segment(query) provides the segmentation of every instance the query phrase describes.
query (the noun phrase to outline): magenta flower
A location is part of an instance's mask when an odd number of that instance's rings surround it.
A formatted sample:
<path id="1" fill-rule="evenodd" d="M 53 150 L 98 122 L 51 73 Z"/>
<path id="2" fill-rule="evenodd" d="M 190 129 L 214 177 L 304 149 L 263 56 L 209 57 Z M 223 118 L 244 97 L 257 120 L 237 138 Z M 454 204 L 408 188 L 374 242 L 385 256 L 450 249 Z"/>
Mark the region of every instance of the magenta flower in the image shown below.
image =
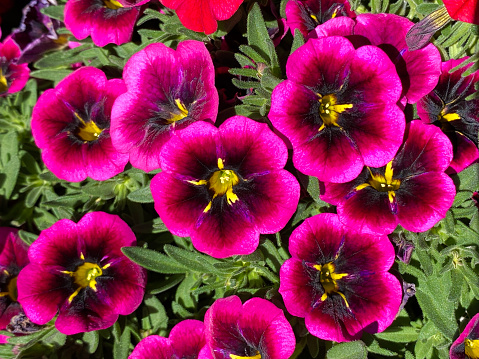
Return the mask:
<path id="1" fill-rule="evenodd" d="M 202 120 L 214 123 L 218 112 L 219 97 L 214 82 L 214 69 L 211 57 L 204 44 L 200 42 L 191 40 L 181 42 L 175 51 L 160 43 L 150 45 L 134 55 L 129 59 L 124 69 L 123 75 L 128 91 L 116 100 L 112 113 L 112 138 L 114 146 L 121 152 L 130 154 L 130 161 L 132 165 L 145 171 L 149 171 L 160 168 L 160 150 L 175 131 L 183 129 L 195 121 Z"/>
<path id="2" fill-rule="evenodd" d="M 415 103 L 422 97 L 430 92 L 437 83 L 440 73 L 441 55 L 432 43 L 420 50 L 409 51 L 406 44 L 405 35 L 415 23 L 404 17 L 392 14 L 360 14 L 354 20 L 346 17 L 335 18 L 322 25 L 318 26 L 312 34 L 313 37 L 336 36 L 345 36 L 358 48 L 365 45 L 373 45 L 382 49 L 389 57 L 396 67 L 397 72 L 401 80 L 402 88 L 401 98 L 409 103 Z"/>
<path id="3" fill-rule="evenodd" d="M 394 66 L 383 51 L 373 46 L 365 46 L 355 50 L 351 42 L 342 37 L 329 37 L 320 39 L 312 39 L 298 49 L 288 58 L 286 69 L 288 79 L 279 84 L 273 91 L 271 109 L 268 116 L 275 127 L 291 141 L 293 148 L 293 164 L 303 173 L 318 177 L 321 181 L 346 182 L 355 178 L 361 171 L 364 165 L 381 167 L 391 160 L 401 144 L 405 123 L 404 114 L 396 104 L 401 92 L 401 85 Z"/>
<path id="4" fill-rule="evenodd" d="M 151 335 L 141 340 L 128 359 L 148 359 L 152 358 L 159 359 L 185 358 L 190 359 L 209 359 L 204 355 L 200 355 L 200 351 L 205 347 L 204 323 L 198 320 L 183 320 L 172 328 L 168 338 L 161 337 L 157 335 Z"/>
<path id="5" fill-rule="evenodd" d="M 292 34 L 294 35 L 294 30 L 299 29 L 303 36 L 306 36 L 319 25 L 332 18 L 343 16 L 353 18 L 357 15 L 351 10 L 348 0 L 288 0 L 285 9 L 287 20 L 287 24 L 291 29 Z"/>
<path id="6" fill-rule="evenodd" d="M 465 60 L 465 58 L 458 60 L 452 59 L 442 64 L 442 73 L 439 79 L 439 82 L 433 91 L 419 101 L 418 106 L 418 114 L 424 123 L 431 123 L 441 128 L 453 145 L 454 156 L 449 168 L 454 172 L 460 172 L 479 158 L 478 142 L 479 124 L 479 99 L 466 100 L 467 97 L 475 92 L 474 86 L 479 80 L 479 70 L 466 77 L 461 76 L 472 64 L 471 64 L 451 73 L 448 72 Z"/>
<path id="7" fill-rule="evenodd" d="M 325 183 L 324 194 L 320 197 L 326 201 L 336 205 L 341 221 L 350 227 L 361 228 L 373 233 L 390 234 L 399 224 L 407 230 L 414 232 L 422 232 L 431 228 L 440 220 L 445 217 L 446 213 L 453 203 L 456 191 L 452 179 L 444 173 L 452 158 L 452 147 L 446 136 L 435 126 L 426 125 L 419 121 L 414 121 L 408 124 L 406 131 L 405 141 L 393 160 L 386 165 L 379 168 L 365 167 L 357 178 L 345 184 Z"/>
<path id="8" fill-rule="evenodd" d="M 452 345 L 450 349 L 450 359 L 456 359 L 479 358 L 479 312 L 470 320 L 460 335 Z"/>
<path id="9" fill-rule="evenodd" d="M 30 71 L 27 64 L 16 64 L 21 55 L 21 51 L 17 44 L 8 36 L 4 43 L 0 43 L 0 96 L 4 96 L 22 90 L 28 80 Z"/>
<path id="10" fill-rule="evenodd" d="M 219 359 L 239 359 L 243 358 L 258 359 L 288 359 L 294 351 L 296 342 L 291 326 L 285 317 L 283 311 L 267 300 L 260 298 L 253 298 L 242 304 L 240 298 L 236 296 L 231 296 L 226 298 L 217 299 L 207 311 L 204 319 L 206 340 L 211 352 L 210 358 Z"/>
<path id="11" fill-rule="evenodd" d="M 118 46 L 131 40 L 133 28 L 139 15 L 139 8 L 135 7 L 124 7 L 118 0 L 69 0 L 65 6 L 64 19 L 65 25 L 77 39 L 82 40 L 90 35 L 94 44 L 101 47 L 112 42 Z"/>
<path id="12" fill-rule="evenodd" d="M 376 333 L 385 330 L 392 322 L 398 312 L 402 299 L 402 287 L 398 279 L 388 272 L 394 262 L 395 255 L 394 248 L 386 235 L 372 235 L 345 227 L 341 224 L 337 215 L 327 213 L 308 218 L 290 235 L 289 248 L 292 258 L 285 261 L 280 270 L 280 292 L 283 297 L 286 308 L 290 314 L 304 318 L 306 326 L 311 334 L 325 340 L 341 342 L 359 339 L 363 332 Z"/>
<path id="13" fill-rule="evenodd" d="M 56 88 L 45 91 L 38 100 L 33 111 L 31 124 L 33 137 L 37 146 L 42 149 L 42 158 L 48 168 L 59 178 L 74 182 L 82 181 L 88 177 L 98 180 L 105 180 L 114 176 L 122 171 L 128 161 L 128 154 L 119 153 L 112 145 L 110 135 L 110 115 L 114 100 L 127 89 L 121 79 L 108 80 L 101 70 L 91 67 L 83 67 L 68 76 L 59 83 Z"/>
<path id="14" fill-rule="evenodd" d="M 45 324 L 59 312 L 54 326 L 61 332 L 68 335 L 107 328 L 114 324 L 120 314 L 125 315 L 131 314 L 141 303 L 146 282 L 146 271 L 138 265 L 130 261 L 121 251 L 121 247 L 136 245 L 136 238 L 129 226 L 117 216 L 101 212 L 87 213 L 77 224 L 65 218 L 57 222 L 49 228 L 42 231 L 39 237 L 30 247 L 28 254 L 30 262 L 18 275 L 18 299 L 29 319 L 36 324 Z"/>
<path id="15" fill-rule="evenodd" d="M 14 316 L 22 312 L 22 308 L 17 299 L 17 276 L 21 269 L 26 266 L 29 262 L 27 254 L 28 246 L 21 240 L 17 234 L 18 230 L 12 228 L 0 227 L 0 330 L 4 330 Z"/>
<path id="16" fill-rule="evenodd" d="M 214 0 L 159 0 L 163 5 L 174 10 L 182 23 L 188 29 L 199 32 L 203 32 L 206 34 L 213 34 L 217 29 L 217 20 L 226 20 L 233 16 L 243 1 L 244 0 L 224 0 L 220 1 Z"/>
<path id="17" fill-rule="evenodd" d="M 151 188 L 156 210 L 160 217 L 171 232 L 179 236 L 190 236 L 195 248 L 214 257 L 220 258 L 236 255 L 251 254 L 258 246 L 260 233 L 275 233 L 284 227 L 296 209 L 299 199 L 299 184 L 291 174 L 283 169 L 288 157 L 286 146 L 267 126 L 241 116 L 235 116 L 224 122 L 219 129 L 206 122 L 196 122 L 172 138 L 164 147 L 161 153 L 161 168 L 164 170 L 152 179 Z"/>

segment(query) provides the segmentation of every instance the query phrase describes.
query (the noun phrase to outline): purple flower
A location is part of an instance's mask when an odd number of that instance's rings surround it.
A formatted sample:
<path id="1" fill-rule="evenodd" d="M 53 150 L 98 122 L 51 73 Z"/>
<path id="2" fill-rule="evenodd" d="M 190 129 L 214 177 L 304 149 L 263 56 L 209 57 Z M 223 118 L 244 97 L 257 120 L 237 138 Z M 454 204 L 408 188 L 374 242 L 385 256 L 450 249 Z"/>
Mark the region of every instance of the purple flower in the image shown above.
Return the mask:
<path id="1" fill-rule="evenodd" d="M 161 337 L 157 335 L 151 335 L 141 340 L 128 359 L 149 359 L 151 358 L 160 359 L 185 358 L 190 359 L 208 359 L 204 355 L 200 355 L 200 351 L 205 347 L 204 323 L 198 320 L 183 320 L 172 328 L 168 338 Z"/>
<path id="2" fill-rule="evenodd" d="M 452 147 L 446 136 L 435 126 L 426 125 L 419 121 L 414 121 L 408 124 L 406 131 L 405 141 L 393 160 L 386 165 L 379 168 L 365 167 L 357 178 L 347 183 L 342 184 L 324 183 L 324 193 L 320 196 L 323 200 L 336 205 L 341 221 L 350 227 L 362 228 L 373 233 L 389 234 L 396 228 L 397 224 L 412 232 L 422 232 L 431 228 L 440 220 L 445 217 L 446 213 L 452 204 L 456 193 L 454 184 L 451 178 L 444 173 L 452 158 Z"/>
<path id="3" fill-rule="evenodd" d="M 139 15 L 139 8 L 135 7 L 124 7 L 121 3 L 116 0 L 70 0 L 66 3 L 64 21 L 66 26 L 78 40 L 84 39 L 90 35 L 94 44 L 102 47 L 109 43 L 120 45 L 131 40 L 133 28 Z"/>
<path id="4" fill-rule="evenodd" d="M 18 63 L 28 63 L 37 60 L 46 51 L 63 47 L 68 43 L 68 35 L 59 35 L 55 32 L 61 25 L 60 21 L 51 18 L 43 14 L 40 10 L 51 5 L 56 5 L 56 0 L 32 0 L 23 10 L 23 16 L 19 28 L 12 31 L 12 39 L 19 45 L 22 50 Z"/>
<path id="5" fill-rule="evenodd" d="M 130 154 L 130 160 L 133 166 L 146 171 L 151 171 L 160 167 L 160 151 L 162 147 L 176 130 L 182 130 L 190 124 L 199 120 L 208 121 L 214 123 L 218 112 L 218 95 L 214 82 L 214 69 L 211 57 L 205 46 L 202 42 L 189 40 L 180 43 L 176 51 L 171 49 L 160 43 L 150 45 L 131 57 L 125 66 L 123 75 L 128 91 L 116 100 L 112 113 L 112 139 L 115 146 L 119 151 Z"/>
<path id="6" fill-rule="evenodd" d="M 294 351 L 296 342 L 291 326 L 285 317 L 283 311 L 267 300 L 260 298 L 253 298 L 242 304 L 238 296 L 231 296 L 226 298 L 217 299 L 207 311 L 204 318 L 206 340 L 211 352 L 210 358 L 221 359 L 288 359 Z"/>
<path id="7" fill-rule="evenodd" d="M 299 29 L 303 36 L 306 36 L 319 25 L 332 18 L 343 16 L 353 18 L 357 15 L 351 10 L 348 0 L 288 0 L 285 9 L 287 20 L 287 24 L 291 29 L 292 34 L 294 35 L 294 30 Z"/>
<path id="8" fill-rule="evenodd" d="M 196 122 L 172 138 L 161 150 L 161 168 L 164 170 L 152 179 L 151 190 L 155 203 L 155 208 L 162 220 L 172 233 L 181 236 L 191 236 L 192 243 L 198 250 L 218 258 L 252 253 L 258 246 L 260 233 L 275 233 L 284 227 L 296 209 L 299 199 L 299 184 L 291 174 L 283 169 L 288 157 L 286 146 L 267 126 L 238 115 L 225 121 L 218 129 L 206 122 Z"/>
<path id="9" fill-rule="evenodd" d="M 125 315 L 131 314 L 141 303 L 146 282 L 146 271 L 138 265 L 130 261 L 121 251 L 121 247 L 136 245 L 136 238 L 129 226 L 117 216 L 101 212 L 87 213 L 77 224 L 65 218 L 57 222 L 49 228 L 42 231 L 39 237 L 30 247 L 28 254 L 30 262 L 18 275 L 18 299 L 29 319 L 34 323 L 45 324 L 59 312 L 54 326 L 61 332 L 68 335 L 107 328 L 114 324 L 120 314 Z"/>
<path id="10" fill-rule="evenodd" d="M 313 37 L 336 36 L 345 36 L 358 48 L 365 45 L 373 45 L 382 49 L 389 57 L 394 64 L 402 83 L 402 102 L 415 103 L 423 96 L 430 92 L 437 83 L 440 72 L 441 55 L 435 46 L 431 44 L 420 50 L 409 51 L 405 39 L 406 33 L 415 23 L 404 17 L 392 14 L 362 14 L 353 19 L 342 17 L 334 18 L 322 25 L 318 26 L 312 34 Z"/>
<path id="11" fill-rule="evenodd" d="M 310 333 L 322 339 L 341 342 L 359 339 L 363 331 L 375 333 L 385 330 L 392 322 L 398 312 L 402 299 L 402 287 L 398 279 L 388 272 L 394 261 L 395 255 L 394 248 L 386 236 L 372 235 L 343 227 L 336 214 L 320 214 L 305 220 L 292 234 L 289 243 L 289 251 L 292 257 L 283 264 L 280 270 L 280 291 L 289 314 L 305 318 L 305 324 Z"/>
<path id="12" fill-rule="evenodd" d="M 298 49 L 288 58 L 286 69 L 288 79 L 279 84 L 273 91 L 271 109 L 269 116 L 273 125 L 291 141 L 293 148 L 293 164 L 303 173 L 318 177 L 321 181 L 346 182 L 355 178 L 361 171 L 364 165 L 381 167 L 391 160 L 401 144 L 405 123 L 404 114 L 396 104 L 401 92 L 401 85 L 395 67 L 383 51 L 373 46 L 365 46 L 355 50 L 351 42 L 342 37 L 328 37 L 320 39 L 312 39 Z"/>
<path id="13" fill-rule="evenodd" d="M 5 96 L 22 90 L 28 80 L 30 71 L 27 64 L 17 64 L 18 60 L 21 54 L 21 51 L 17 44 L 8 36 L 4 43 L 0 43 L 0 96 Z"/>
<path id="14" fill-rule="evenodd" d="M 29 262 L 27 254 L 28 246 L 21 240 L 17 234 L 18 230 L 13 228 L 0 227 L 0 330 L 5 330 L 11 319 L 22 311 L 22 307 L 17 300 L 17 277 L 21 269 L 26 266 Z"/>
<path id="15" fill-rule="evenodd" d="M 452 345 L 450 349 L 450 359 L 454 359 L 479 358 L 479 312 L 470 320 L 464 330 Z"/>
<path id="16" fill-rule="evenodd" d="M 110 134 L 110 115 L 114 100 L 127 89 L 121 79 L 108 80 L 101 70 L 91 67 L 83 67 L 68 76 L 59 83 L 56 88 L 45 91 L 39 98 L 33 111 L 31 124 L 33 137 L 37 146 L 42 149 L 42 158 L 48 168 L 59 178 L 70 181 L 77 182 L 90 177 L 96 180 L 106 180 L 123 171 L 128 159 L 128 154 L 119 153 L 112 145 Z"/>
<path id="17" fill-rule="evenodd" d="M 439 82 L 433 91 L 419 101 L 418 106 L 418 114 L 424 123 L 431 123 L 441 128 L 453 145 L 454 156 L 450 166 L 451 172 L 460 172 L 479 158 L 478 142 L 479 124 L 479 99 L 466 100 L 467 97 L 475 92 L 474 86 L 479 80 L 479 70 L 468 76 L 462 77 L 462 75 L 472 64 L 472 63 L 449 74 L 450 70 L 458 65 L 467 58 L 456 60 L 450 60 L 442 63 L 442 73 L 439 79 Z"/>

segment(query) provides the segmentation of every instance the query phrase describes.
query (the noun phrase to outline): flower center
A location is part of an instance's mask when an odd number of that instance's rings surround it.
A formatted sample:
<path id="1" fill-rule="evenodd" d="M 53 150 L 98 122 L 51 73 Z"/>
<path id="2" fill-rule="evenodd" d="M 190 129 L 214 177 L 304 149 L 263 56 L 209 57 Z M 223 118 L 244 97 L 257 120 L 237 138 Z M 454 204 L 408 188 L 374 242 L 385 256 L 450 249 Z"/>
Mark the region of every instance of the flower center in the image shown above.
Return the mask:
<path id="1" fill-rule="evenodd" d="M 448 108 L 444 108 L 440 113 L 438 116 L 438 120 L 442 123 L 445 123 L 454 121 L 459 120 L 461 119 L 459 115 L 456 113 L 446 113 L 447 109 Z"/>
<path id="2" fill-rule="evenodd" d="M 340 295 L 343 299 L 347 307 L 350 307 L 343 293 L 338 290 L 339 288 L 337 281 L 349 275 L 346 273 L 335 273 L 335 266 L 331 261 L 323 265 L 319 264 L 312 266 L 320 272 L 320 282 L 325 292 L 321 297 L 321 301 L 326 300 L 329 294 L 336 293 Z"/>
<path id="3" fill-rule="evenodd" d="M 261 355 L 259 351 L 258 352 L 257 350 L 256 355 L 252 356 L 240 356 L 232 354 L 230 354 L 230 359 L 260 359 L 262 358 Z"/>
<path id="4" fill-rule="evenodd" d="M 468 358 L 475 359 L 479 359 L 479 340 L 473 340 L 466 338 L 464 342 L 465 344 L 465 353 Z"/>
<path id="5" fill-rule="evenodd" d="M 82 140 L 86 142 L 91 142 L 97 140 L 103 130 L 99 128 L 97 124 L 92 120 L 85 122 L 78 113 L 74 112 L 74 116 L 80 121 L 80 124 L 75 131 L 75 135 Z"/>
<path id="6" fill-rule="evenodd" d="M 115 10 L 123 7 L 124 6 L 117 1 L 115 0 L 103 0 L 103 2 L 106 8 L 112 9 Z"/>
<path id="7" fill-rule="evenodd" d="M 170 118 L 166 120 L 168 124 L 173 124 L 174 127 L 175 123 L 176 122 L 185 118 L 188 116 L 188 111 L 185 106 L 181 101 L 182 100 L 176 98 L 175 103 L 177 107 L 177 111 L 169 113 L 171 114 Z"/>
<path id="8" fill-rule="evenodd" d="M 323 122 L 323 123 L 319 129 L 318 132 L 324 129 L 326 126 L 329 127 L 333 126 L 340 127 L 337 123 L 338 117 L 339 119 L 339 114 L 353 107 L 353 104 L 337 104 L 337 98 L 334 94 L 330 94 L 323 96 L 318 93 L 320 105 L 319 110 L 319 114 Z"/>
<path id="9" fill-rule="evenodd" d="M 6 77 L 3 74 L 3 72 L 1 68 L 0 69 L 0 93 L 6 92 L 8 89 L 8 85 Z"/>
<path id="10" fill-rule="evenodd" d="M 10 278 L 7 285 L 6 292 L 0 292 L 0 297 L 8 296 L 10 299 L 11 300 L 15 302 L 17 301 L 17 276 Z M 7 273 L 9 272 L 3 271 Z"/>
<path id="11" fill-rule="evenodd" d="M 237 201 L 238 197 L 233 191 L 233 187 L 239 183 L 239 178 L 237 174 L 232 170 L 225 170 L 223 160 L 224 159 L 218 158 L 218 171 L 215 171 L 209 180 L 189 181 L 188 182 L 195 185 L 208 185 L 211 192 L 213 192 L 213 196 L 211 200 L 202 212 L 207 213 L 211 208 L 213 199 L 217 198 L 215 197 L 226 195 L 227 202 L 230 206 Z"/>
<path id="12" fill-rule="evenodd" d="M 388 194 L 389 201 L 391 205 L 395 204 L 395 192 L 399 189 L 401 181 L 398 179 L 393 179 L 393 175 L 392 160 L 386 166 L 385 172 L 384 176 L 380 174 L 373 174 L 368 166 L 368 168 L 371 177 L 368 182 L 360 185 L 355 188 L 356 192 L 366 187 L 371 186 L 375 189 L 380 192 L 387 192 Z M 394 212 L 396 211 L 395 207 L 390 209 Z"/>

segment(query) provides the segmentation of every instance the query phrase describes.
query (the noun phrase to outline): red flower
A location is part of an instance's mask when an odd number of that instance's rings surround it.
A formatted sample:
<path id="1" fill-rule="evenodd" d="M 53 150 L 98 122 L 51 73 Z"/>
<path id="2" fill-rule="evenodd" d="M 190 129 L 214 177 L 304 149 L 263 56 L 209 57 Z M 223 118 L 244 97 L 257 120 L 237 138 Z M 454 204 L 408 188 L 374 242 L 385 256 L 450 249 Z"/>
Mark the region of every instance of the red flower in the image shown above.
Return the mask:
<path id="1" fill-rule="evenodd" d="M 452 19 L 475 24 L 479 25 L 479 4 L 478 0 L 463 0 L 459 1 L 455 0 L 443 0 L 445 6 L 448 12 Z"/>
<path id="2" fill-rule="evenodd" d="M 244 0 L 228 0 L 224 1 L 212 0 L 160 0 L 163 5 L 176 11 L 177 14 L 182 24 L 187 28 L 194 31 L 210 34 L 217 30 L 217 20 L 225 20 L 230 18 L 236 11 L 243 1 Z"/>

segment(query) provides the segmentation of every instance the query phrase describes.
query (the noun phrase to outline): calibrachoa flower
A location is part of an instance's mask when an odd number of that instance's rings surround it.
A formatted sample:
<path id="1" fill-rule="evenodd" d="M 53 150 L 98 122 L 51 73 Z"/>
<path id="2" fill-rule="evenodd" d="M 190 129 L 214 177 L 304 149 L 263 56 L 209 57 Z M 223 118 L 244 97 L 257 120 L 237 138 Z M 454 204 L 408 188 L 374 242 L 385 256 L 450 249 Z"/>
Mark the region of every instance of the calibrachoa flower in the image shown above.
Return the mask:
<path id="1" fill-rule="evenodd" d="M 353 19 L 342 17 L 334 18 L 322 25 L 318 26 L 312 34 L 314 37 L 335 36 L 344 36 L 351 40 L 356 48 L 366 45 L 372 45 L 380 47 L 389 57 L 396 67 L 397 72 L 401 80 L 402 88 L 402 100 L 407 100 L 408 103 L 415 103 L 423 96 L 430 92 L 437 83 L 440 72 L 441 57 L 437 48 L 431 44 L 420 50 L 414 51 L 409 51 L 406 44 L 405 35 L 415 23 L 404 17 L 392 14 L 362 14 Z"/>
<path id="2" fill-rule="evenodd" d="M 217 29 L 217 20 L 225 20 L 231 18 L 244 0 L 225 0 L 221 1 L 211 0 L 159 0 L 163 5 L 174 10 L 178 16 L 182 24 L 188 29 L 199 32 L 203 32 L 206 34 L 213 34 Z"/>
<path id="3" fill-rule="evenodd" d="M 475 359 L 479 358 L 479 312 L 471 319 L 463 331 L 460 335 L 452 345 L 450 349 L 450 359 L 467 359 L 465 358 Z"/>
<path id="4" fill-rule="evenodd" d="M 404 114 L 397 105 L 401 91 L 401 84 L 393 64 L 382 50 L 374 46 L 364 46 L 356 50 L 346 38 L 333 36 L 319 39 L 312 39 L 298 49 L 288 58 L 286 69 L 288 79 L 279 84 L 273 91 L 271 109 L 269 116 L 273 125 L 291 141 L 293 148 L 293 164 L 302 172 L 308 175 L 317 176 L 321 181 L 346 182 L 355 178 L 361 171 L 364 165 L 380 167 L 391 160 L 401 144 L 405 123 Z"/>
<path id="5" fill-rule="evenodd" d="M 37 146 L 42 149 L 42 158 L 48 168 L 59 178 L 73 182 L 80 181 L 90 177 L 96 180 L 105 180 L 114 176 L 122 171 L 128 161 L 128 154 L 119 153 L 112 145 L 110 135 L 110 117 L 112 105 L 117 96 L 126 90 L 124 83 L 119 79 L 108 80 L 101 70 L 91 67 L 83 67 L 68 76 L 59 83 L 56 88 L 45 91 L 38 100 L 33 111 L 31 124 L 33 137 Z"/>
<path id="6" fill-rule="evenodd" d="M 299 29 L 305 37 L 319 25 L 332 18 L 343 16 L 353 18 L 357 15 L 351 10 L 348 0 L 289 0 L 286 5 L 285 10 L 287 19 L 287 23 L 290 28 L 293 35 L 295 29 Z"/>
<path id="7" fill-rule="evenodd" d="M 453 171 L 457 172 L 461 171 L 479 158 L 478 142 L 479 124 L 479 98 L 466 100 L 467 97 L 475 92 L 474 86 L 479 80 L 479 70 L 466 77 L 461 76 L 472 64 L 463 67 L 456 71 L 449 73 L 450 70 L 458 65 L 467 58 L 457 60 L 450 60 L 442 64 L 442 72 L 437 85 L 434 90 L 418 102 L 418 114 L 424 123 L 431 123 L 439 127 L 447 136 L 453 145 L 454 156 L 450 166 Z"/>
<path id="8" fill-rule="evenodd" d="M 205 346 L 204 323 L 198 320 L 183 320 L 172 328 L 168 338 L 161 337 L 157 335 L 148 336 L 140 341 L 128 359 L 148 359 L 152 358 L 159 359 L 185 358 L 190 359 L 207 359 L 207 356 L 200 354 L 200 352 Z"/>
<path id="9" fill-rule="evenodd" d="M 443 172 L 448 168 L 452 155 L 452 147 L 446 136 L 435 126 L 426 125 L 419 121 L 414 121 L 408 124 L 404 143 L 394 158 L 385 166 L 379 168 L 365 167 L 357 178 L 345 184 L 325 183 L 324 193 L 321 198 L 330 203 L 337 205 L 337 210 L 342 222 L 351 227 L 361 228 L 374 233 L 390 234 L 399 224 L 407 230 L 414 232 L 422 232 L 431 228 L 440 220 L 444 218 L 454 199 L 456 191 L 452 179 Z"/>
<path id="10" fill-rule="evenodd" d="M 445 6 L 449 15 L 450 15 L 452 19 L 474 24 L 479 25 L 479 5 L 478 0 L 463 0 L 459 1 L 455 0 L 442 0 Z"/>
<path id="11" fill-rule="evenodd" d="M 0 43 L 0 96 L 3 96 L 20 91 L 26 84 L 28 80 L 30 71 L 27 64 L 16 64 L 21 55 L 21 51 L 17 44 L 8 36 L 4 43 Z"/>
<path id="12" fill-rule="evenodd" d="M 174 234 L 181 236 L 190 236 L 195 248 L 214 257 L 226 257 L 235 255 L 252 253 L 258 246 L 260 233 L 274 233 L 282 229 L 295 211 L 299 200 L 299 184 L 291 174 L 283 169 L 288 157 L 286 146 L 267 126 L 241 116 L 235 116 L 224 122 L 218 129 L 206 122 L 196 122 L 175 136 L 165 145 L 161 153 L 161 168 L 164 170 L 152 179 L 151 188 L 156 210 L 168 229 Z"/>
<path id="13" fill-rule="evenodd" d="M 68 335 L 107 328 L 114 324 L 120 314 L 125 315 L 131 314 L 141 303 L 146 282 L 146 271 L 138 265 L 130 261 L 121 251 L 121 247 L 136 245 L 136 238 L 129 226 L 117 216 L 101 212 L 87 213 L 77 224 L 66 218 L 57 222 L 49 228 L 42 231 L 39 237 L 30 247 L 28 254 L 30 262 L 18 275 L 18 299 L 28 317 L 34 323 L 45 324 L 59 312 L 54 326 L 61 332 Z"/>
<path id="14" fill-rule="evenodd" d="M 260 298 L 253 298 L 242 304 L 240 298 L 236 296 L 232 296 L 225 298 L 217 299 L 207 311 L 204 319 L 206 340 L 211 352 L 210 358 L 221 359 L 288 359 L 294 351 L 296 342 L 291 326 L 285 317 L 283 311 L 267 300 Z"/>
<path id="15" fill-rule="evenodd" d="M 130 154 L 130 161 L 132 165 L 145 171 L 149 171 L 160 168 L 160 161 L 159 156 L 161 148 L 169 139 L 174 131 L 181 130 L 193 122 L 199 120 L 215 122 L 218 111 L 219 98 L 214 81 L 214 69 L 211 57 L 205 46 L 202 42 L 189 40 L 179 43 L 176 51 L 169 48 L 162 43 L 152 44 L 131 57 L 125 66 L 123 75 L 128 91 L 116 100 L 112 112 L 112 138 L 114 145 L 119 151 Z"/>
<path id="16" fill-rule="evenodd" d="M 17 234 L 18 230 L 12 228 L 0 227 L 0 330 L 5 330 L 11 319 L 22 311 L 21 305 L 17 302 L 17 277 L 21 269 L 26 266 L 29 262 L 27 254 L 28 246 L 21 240 Z"/>
<path id="17" fill-rule="evenodd" d="M 139 7 L 124 7 L 118 0 L 69 0 L 65 6 L 64 17 L 65 26 L 69 29 L 76 38 L 80 40 L 84 39 L 90 35 L 94 44 L 98 46 L 104 46 L 109 43 L 120 45 L 131 40 L 133 28 L 139 15 Z"/>
<path id="18" fill-rule="evenodd" d="M 398 312 L 402 299 L 402 287 L 398 279 L 388 272 L 394 261 L 395 253 L 392 245 L 386 235 L 372 235 L 344 227 L 336 214 L 320 214 L 305 220 L 292 234 L 289 243 L 289 251 L 292 257 L 283 264 L 280 270 L 280 292 L 283 297 L 288 312 L 299 317 L 304 317 L 306 326 L 310 333 L 322 339 L 340 342 L 359 339 L 363 331 L 375 333 L 385 330 L 392 322 Z"/>

